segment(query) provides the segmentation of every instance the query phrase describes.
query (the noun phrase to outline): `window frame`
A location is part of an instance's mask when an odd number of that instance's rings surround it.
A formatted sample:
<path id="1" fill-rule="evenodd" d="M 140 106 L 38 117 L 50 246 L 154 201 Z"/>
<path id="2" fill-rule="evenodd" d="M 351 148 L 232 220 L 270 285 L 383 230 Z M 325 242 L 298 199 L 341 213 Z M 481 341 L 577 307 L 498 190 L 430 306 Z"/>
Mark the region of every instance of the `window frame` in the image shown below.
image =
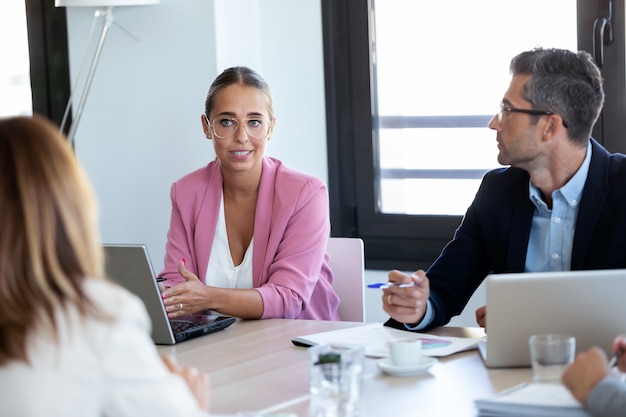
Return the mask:
<path id="1" fill-rule="evenodd" d="M 375 110 L 371 92 L 374 91 L 370 53 L 371 36 L 369 22 L 371 4 L 369 0 L 321 0 L 326 96 L 327 137 L 330 207 L 332 236 L 361 237 L 365 242 L 366 269 L 393 269 L 412 270 L 429 266 L 452 237 L 463 216 L 411 215 L 386 214 L 377 212 L 375 179 L 378 174 L 376 148 Z M 619 122 L 626 114 L 624 49 L 624 0 L 577 0 L 578 18 L 578 48 L 593 52 L 593 22 L 597 16 L 608 16 L 608 3 L 612 3 L 614 43 L 605 47 L 603 74 L 605 78 L 607 98 L 604 111 L 594 129 L 593 137 L 613 152 L 626 152 L 626 141 L 620 138 Z"/>
<path id="2" fill-rule="evenodd" d="M 69 69 L 69 58 L 67 33 L 66 12 L 64 7 L 55 7 L 53 1 L 45 0 L 25 0 L 30 63 L 30 72 L 33 113 L 45 116 L 60 127 L 70 95 L 71 87 Z M 71 124 L 71 111 L 66 122 L 68 128 Z"/>

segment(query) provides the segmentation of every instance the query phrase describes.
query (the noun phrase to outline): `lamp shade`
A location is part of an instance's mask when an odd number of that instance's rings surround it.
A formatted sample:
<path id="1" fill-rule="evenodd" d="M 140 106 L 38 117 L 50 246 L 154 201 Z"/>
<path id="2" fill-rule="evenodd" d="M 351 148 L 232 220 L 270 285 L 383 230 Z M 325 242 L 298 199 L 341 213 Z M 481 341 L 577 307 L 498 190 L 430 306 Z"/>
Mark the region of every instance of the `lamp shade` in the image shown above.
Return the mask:
<path id="1" fill-rule="evenodd" d="M 145 5 L 154 4 L 158 4 L 160 0 L 55 0 L 55 7 L 75 7 L 79 6 L 98 7 L 127 6 Z"/>

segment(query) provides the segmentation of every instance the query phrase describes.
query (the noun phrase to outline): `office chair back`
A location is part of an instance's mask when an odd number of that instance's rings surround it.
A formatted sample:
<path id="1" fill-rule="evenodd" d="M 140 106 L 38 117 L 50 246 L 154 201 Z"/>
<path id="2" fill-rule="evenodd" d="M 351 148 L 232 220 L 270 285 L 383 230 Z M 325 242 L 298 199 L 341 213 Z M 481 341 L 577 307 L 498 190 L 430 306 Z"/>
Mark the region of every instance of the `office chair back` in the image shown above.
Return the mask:
<path id="1" fill-rule="evenodd" d="M 334 274 L 334 282 L 333 287 L 340 299 L 339 316 L 342 321 L 365 322 L 364 291 L 365 275 L 364 258 L 364 247 L 362 239 L 358 238 L 330 237 L 328 243 L 327 252 L 329 255 L 329 265 Z"/>

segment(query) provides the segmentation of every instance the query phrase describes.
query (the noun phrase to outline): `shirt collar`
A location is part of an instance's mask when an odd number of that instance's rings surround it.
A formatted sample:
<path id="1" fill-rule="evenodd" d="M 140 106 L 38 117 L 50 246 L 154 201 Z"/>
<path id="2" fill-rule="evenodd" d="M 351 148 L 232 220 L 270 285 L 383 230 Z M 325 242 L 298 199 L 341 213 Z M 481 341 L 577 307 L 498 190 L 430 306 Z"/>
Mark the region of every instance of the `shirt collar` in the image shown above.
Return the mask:
<path id="1" fill-rule="evenodd" d="M 589 140 L 585 157 L 580 167 L 574 175 L 564 186 L 554 192 L 560 192 L 571 207 L 575 207 L 579 204 L 582 193 L 589 169 L 591 157 L 592 149 L 591 141 Z M 529 197 L 536 207 L 545 206 L 545 204 L 542 199 L 540 190 L 529 180 Z"/>

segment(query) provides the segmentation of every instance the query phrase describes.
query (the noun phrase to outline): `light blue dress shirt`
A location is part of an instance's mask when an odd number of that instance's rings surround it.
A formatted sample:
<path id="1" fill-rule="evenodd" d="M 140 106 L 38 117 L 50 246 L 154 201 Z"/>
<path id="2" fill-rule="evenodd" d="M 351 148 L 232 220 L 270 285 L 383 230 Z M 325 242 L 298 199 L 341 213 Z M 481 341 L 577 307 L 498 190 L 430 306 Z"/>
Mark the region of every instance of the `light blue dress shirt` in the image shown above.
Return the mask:
<path id="1" fill-rule="evenodd" d="M 562 271 L 571 269 L 571 257 L 575 227 L 579 204 L 588 172 L 591 158 L 591 144 L 589 140 L 585 158 L 579 169 L 569 181 L 562 187 L 552 192 L 552 207 L 551 211 L 541 197 L 541 191 L 529 180 L 529 197 L 535 206 L 529 239 L 525 267 L 525 272 Z M 415 326 L 404 324 L 408 330 L 421 330 L 430 324 L 435 316 L 430 300 L 428 300 L 425 314 L 421 322 Z"/>
<path id="2" fill-rule="evenodd" d="M 535 207 L 529 239 L 525 267 L 525 272 L 563 271 L 571 269 L 571 257 L 576 220 L 581 196 L 587 176 L 591 157 L 591 143 L 589 143 L 584 161 L 573 177 L 562 187 L 552 192 L 552 207 L 551 211 L 541 197 L 541 191 L 529 180 L 529 196 Z"/>
<path id="3" fill-rule="evenodd" d="M 586 406 L 591 415 L 595 417 L 624 417 L 626 409 L 626 385 L 614 376 L 609 376 L 600 381 L 590 392 L 587 399 Z"/>

